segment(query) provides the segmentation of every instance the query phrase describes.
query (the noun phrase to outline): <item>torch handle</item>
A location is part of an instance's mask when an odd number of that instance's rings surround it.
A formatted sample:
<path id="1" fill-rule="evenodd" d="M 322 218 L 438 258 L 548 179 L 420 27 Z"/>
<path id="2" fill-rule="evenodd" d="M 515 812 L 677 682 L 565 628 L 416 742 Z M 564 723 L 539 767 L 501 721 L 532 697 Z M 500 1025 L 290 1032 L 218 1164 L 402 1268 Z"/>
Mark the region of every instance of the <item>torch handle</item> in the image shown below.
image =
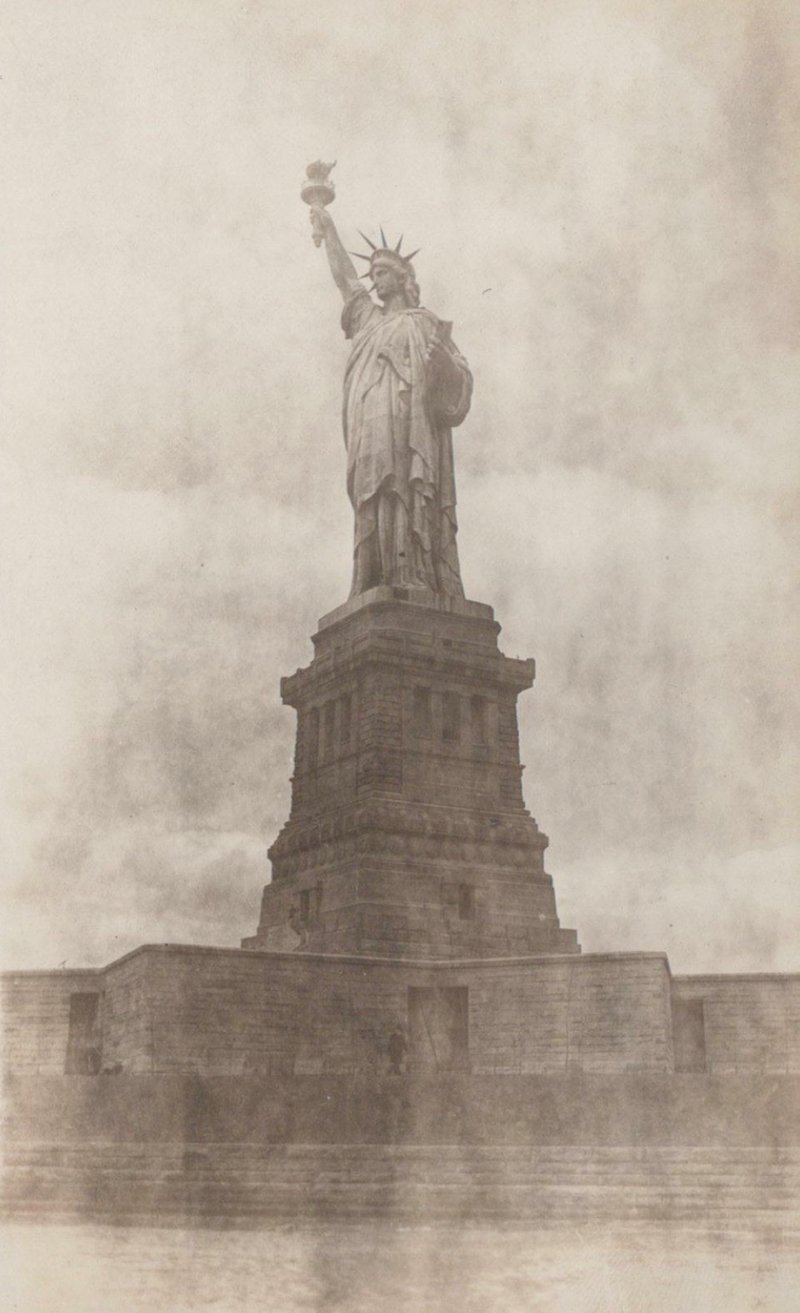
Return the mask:
<path id="1" fill-rule="evenodd" d="M 312 236 L 314 243 L 317 248 L 321 246 L 323 239 L 323 230 L 320 218 L 320 206 L 314 206 L 311 210 Z"/>

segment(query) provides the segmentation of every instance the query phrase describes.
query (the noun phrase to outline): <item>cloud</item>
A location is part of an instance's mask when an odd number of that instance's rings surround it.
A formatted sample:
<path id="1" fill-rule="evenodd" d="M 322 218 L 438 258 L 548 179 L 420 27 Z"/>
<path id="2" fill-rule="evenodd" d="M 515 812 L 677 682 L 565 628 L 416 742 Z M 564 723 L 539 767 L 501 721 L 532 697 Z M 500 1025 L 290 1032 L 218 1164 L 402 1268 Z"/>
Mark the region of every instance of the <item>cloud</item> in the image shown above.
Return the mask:
<path id="1" fill-rule="evenodd" d="M 728 857 L 714 856 L 698 859 L 690 850 L 676 851 L 667 858 L 658 852 L 633 854 L 625 849 L 586 857 L 562 867 L 555 874 L 562 925 L 577 927 L 583 951 L 667 951 L 673 973 L 762 972 L 797 972 L 796 946 L 800 927 L 800 898 L 797 893 L 800 870 L 800 844 L 780 848 L 753 850 Z"/>
<path id="2" fill-rule="evenodd" d="M 41 965 L 46 949 L 45 965 L 101 966 L 145 943 L 176 942 L 238 947 L 242 935 L 256 931 L 260 891 L 268 875 L 262 834 L 216 829 L 170 831 L 160 827 L 151 815 L 138 823 L 104 825 L 86 839 L 78 864 L 69 871 L 69 918 L 58 914 L 46 901 L 31 900 L 28 886 L 18 885 L 5 900 L 10 914 L 2 939 L 3 965 L 18 968 Z M 62 828 L 59 837 L 63 844 L 66 832 Z M 51 857 L 59 859 L 51 843 Z"/>

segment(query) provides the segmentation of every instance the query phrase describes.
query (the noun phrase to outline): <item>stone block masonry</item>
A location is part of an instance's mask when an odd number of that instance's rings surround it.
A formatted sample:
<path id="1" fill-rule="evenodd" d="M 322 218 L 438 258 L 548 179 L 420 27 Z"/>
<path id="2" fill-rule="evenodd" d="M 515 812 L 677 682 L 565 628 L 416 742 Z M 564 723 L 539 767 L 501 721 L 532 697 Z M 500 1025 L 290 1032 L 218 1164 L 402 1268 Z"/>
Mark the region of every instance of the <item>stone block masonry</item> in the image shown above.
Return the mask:
<path id="1" fill-rule="evenodd" d="M 442 963 L 168 946 L 144 947 L 90 976 L 98 1005 L 92 1042 L 101 1059 L 100 1069 L 146 1074 L 172 1073 L 295 1075 L 349 1073 L 385 1074 L 389 1069 L 389 1038 L 400 1029 L 410 1040 L 404 1068 L 411 1071 L 456 1070 L 487 1074 L 569 1072 L 664 1072 L 672 1069 L 668 966 L 658 954 L 496 959 Z M 18 973 L 6 979 L 7 1068 L 22 1073 L 67 1071 L 71 1039 L 66 992 L 59 1013 L 50 1007 L 47 975 Z M 48 1015 L 48 1028 L 35 1046 L 30 1043 L 38 1028 L 20 1001 L 37 997 Z M 463 1047 L 454 1042 L 451 1005 L 464 1003 Z M 414 1008 L 422 1000 L 421 1032 L 415 1033 Z M 39 1058 L 47 1038 L 47 1066 Z M 76 982 L 85 994 L 86 980 Z"/>
<path id="2" fill-rule="evenodd" d="M 399 1028 L 409 1039 L 405 1071 L 455 1070 L 486 1075 L 657 1073 L 681 1072 L 701 1077 L 800 1075 L 800 976 L 670 977 L 667 959 L 659 954 L 578 955 L 438 961 L 259 952 L 179 946 L 145 946 L 101 970 L 7 973 L 2 978 L 3 1064 L 5 1072 L 31 1076 L 87 1076 L 99 1071 L 281 1076 L 387 1073 L 389 1036 Z M 413 1028 L 411 993 L 426 1000 L 422 1018 L 435 1028 L 433 1049 Z M 465 1050 L 453 1044 L 448 1008 L 459 997 L 465 1006 Z"/>
<path id="3" fill-rule="evenodd" d="M 85 969 L 79 970 L 8 972 L 2 975 L 2 1049 L 4 1069 L 40 1075 L 60 1075 L 80 1067 L 80 1058 L 75 1054 L 75 1063 L 71 1063 L 70 1044 L 86 1054 L 98 1043 L 100 1001 L 103 993 L 104 975 L 103 970 Z M 77 999 L 85 1000 L 79 1036 L 75 1037 Z M 84 1067 L 88 1072 L 88 1057 Z"/>
<path id="4" fill-rule="evenodd" d="M 499 628 L 488 605 L 384 586 L 364 594 L 320 621 L 313 664 L 282 681 L 282 697 L 298 714 L 290 819 L 270 850 L 274 881 L 264 889 L 258 933 L 244 940 L 243 947 L 270 950 L 301 947 L 307 951 L 442 959 L 578 952 L 576 934 L 559 926 L 552 881 L 542 865 L 547 839 L 524 806 L 515 699 L 534 682 L 534 663 L 506 658 L 496 647 Z"/>
<path id="5" fill-rule="evenodd" d="M 676 1062 L 679 1069 L 720 1073 L 740 1072 L 800 1074 L 800 974 L 733 974 L 729 975 L 677 976 L 671 982 L 676 1043 Z"/>

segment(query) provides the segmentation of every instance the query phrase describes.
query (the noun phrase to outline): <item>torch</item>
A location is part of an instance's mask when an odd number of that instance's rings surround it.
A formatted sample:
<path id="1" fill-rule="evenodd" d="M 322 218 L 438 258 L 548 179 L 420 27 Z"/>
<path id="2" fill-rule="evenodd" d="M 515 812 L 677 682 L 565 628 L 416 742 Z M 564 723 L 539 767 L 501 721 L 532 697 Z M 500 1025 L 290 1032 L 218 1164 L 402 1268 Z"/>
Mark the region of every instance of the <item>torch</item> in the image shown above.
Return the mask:
<path id="1" fill-rule="evenodd" d="M 319 160 L 307 166 L 306 171 L 306 179 L 302 185 L 300 194 L 303 201 L 312 207 L 312 216 L 315 208 L 325 206 L 331 203 L 335 197 L 335 186 L 328 176 L 336 163 L 326 164 Z M 314 223 L 313 239 L 315 244 L 318 248 L 323 240 L 322 230 Z"/>

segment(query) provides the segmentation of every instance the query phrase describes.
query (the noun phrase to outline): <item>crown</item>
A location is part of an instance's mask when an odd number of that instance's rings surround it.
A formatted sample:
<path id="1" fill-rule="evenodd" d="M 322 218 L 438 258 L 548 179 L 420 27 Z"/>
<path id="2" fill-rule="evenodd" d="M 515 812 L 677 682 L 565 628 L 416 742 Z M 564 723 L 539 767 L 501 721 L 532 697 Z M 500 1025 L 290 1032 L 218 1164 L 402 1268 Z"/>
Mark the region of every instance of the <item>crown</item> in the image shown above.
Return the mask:
<path id="1" fill-rule="evenodd" d="M 350 252 L 355 258 L 366 261 L 369 266 L 368 270 L 359 277 L 364 278 L 371 278 L 374 262 L 380 256 L 390 258 L 392 262 L 397 262 L 401 267 L 409 269 L 413 274 L 412 259 L 419 253 L 420 247 L 407 255 L 401 253 L 403 238 L 402 233 L 394 247 L 390 246 L 383 229 L 381 225 L 380 232 L 380 239 L 383 245 L 379 246 L 360 230 L 358 230 L 360 235 L 367 243 L 370 248 L 370 253 Z"/>

